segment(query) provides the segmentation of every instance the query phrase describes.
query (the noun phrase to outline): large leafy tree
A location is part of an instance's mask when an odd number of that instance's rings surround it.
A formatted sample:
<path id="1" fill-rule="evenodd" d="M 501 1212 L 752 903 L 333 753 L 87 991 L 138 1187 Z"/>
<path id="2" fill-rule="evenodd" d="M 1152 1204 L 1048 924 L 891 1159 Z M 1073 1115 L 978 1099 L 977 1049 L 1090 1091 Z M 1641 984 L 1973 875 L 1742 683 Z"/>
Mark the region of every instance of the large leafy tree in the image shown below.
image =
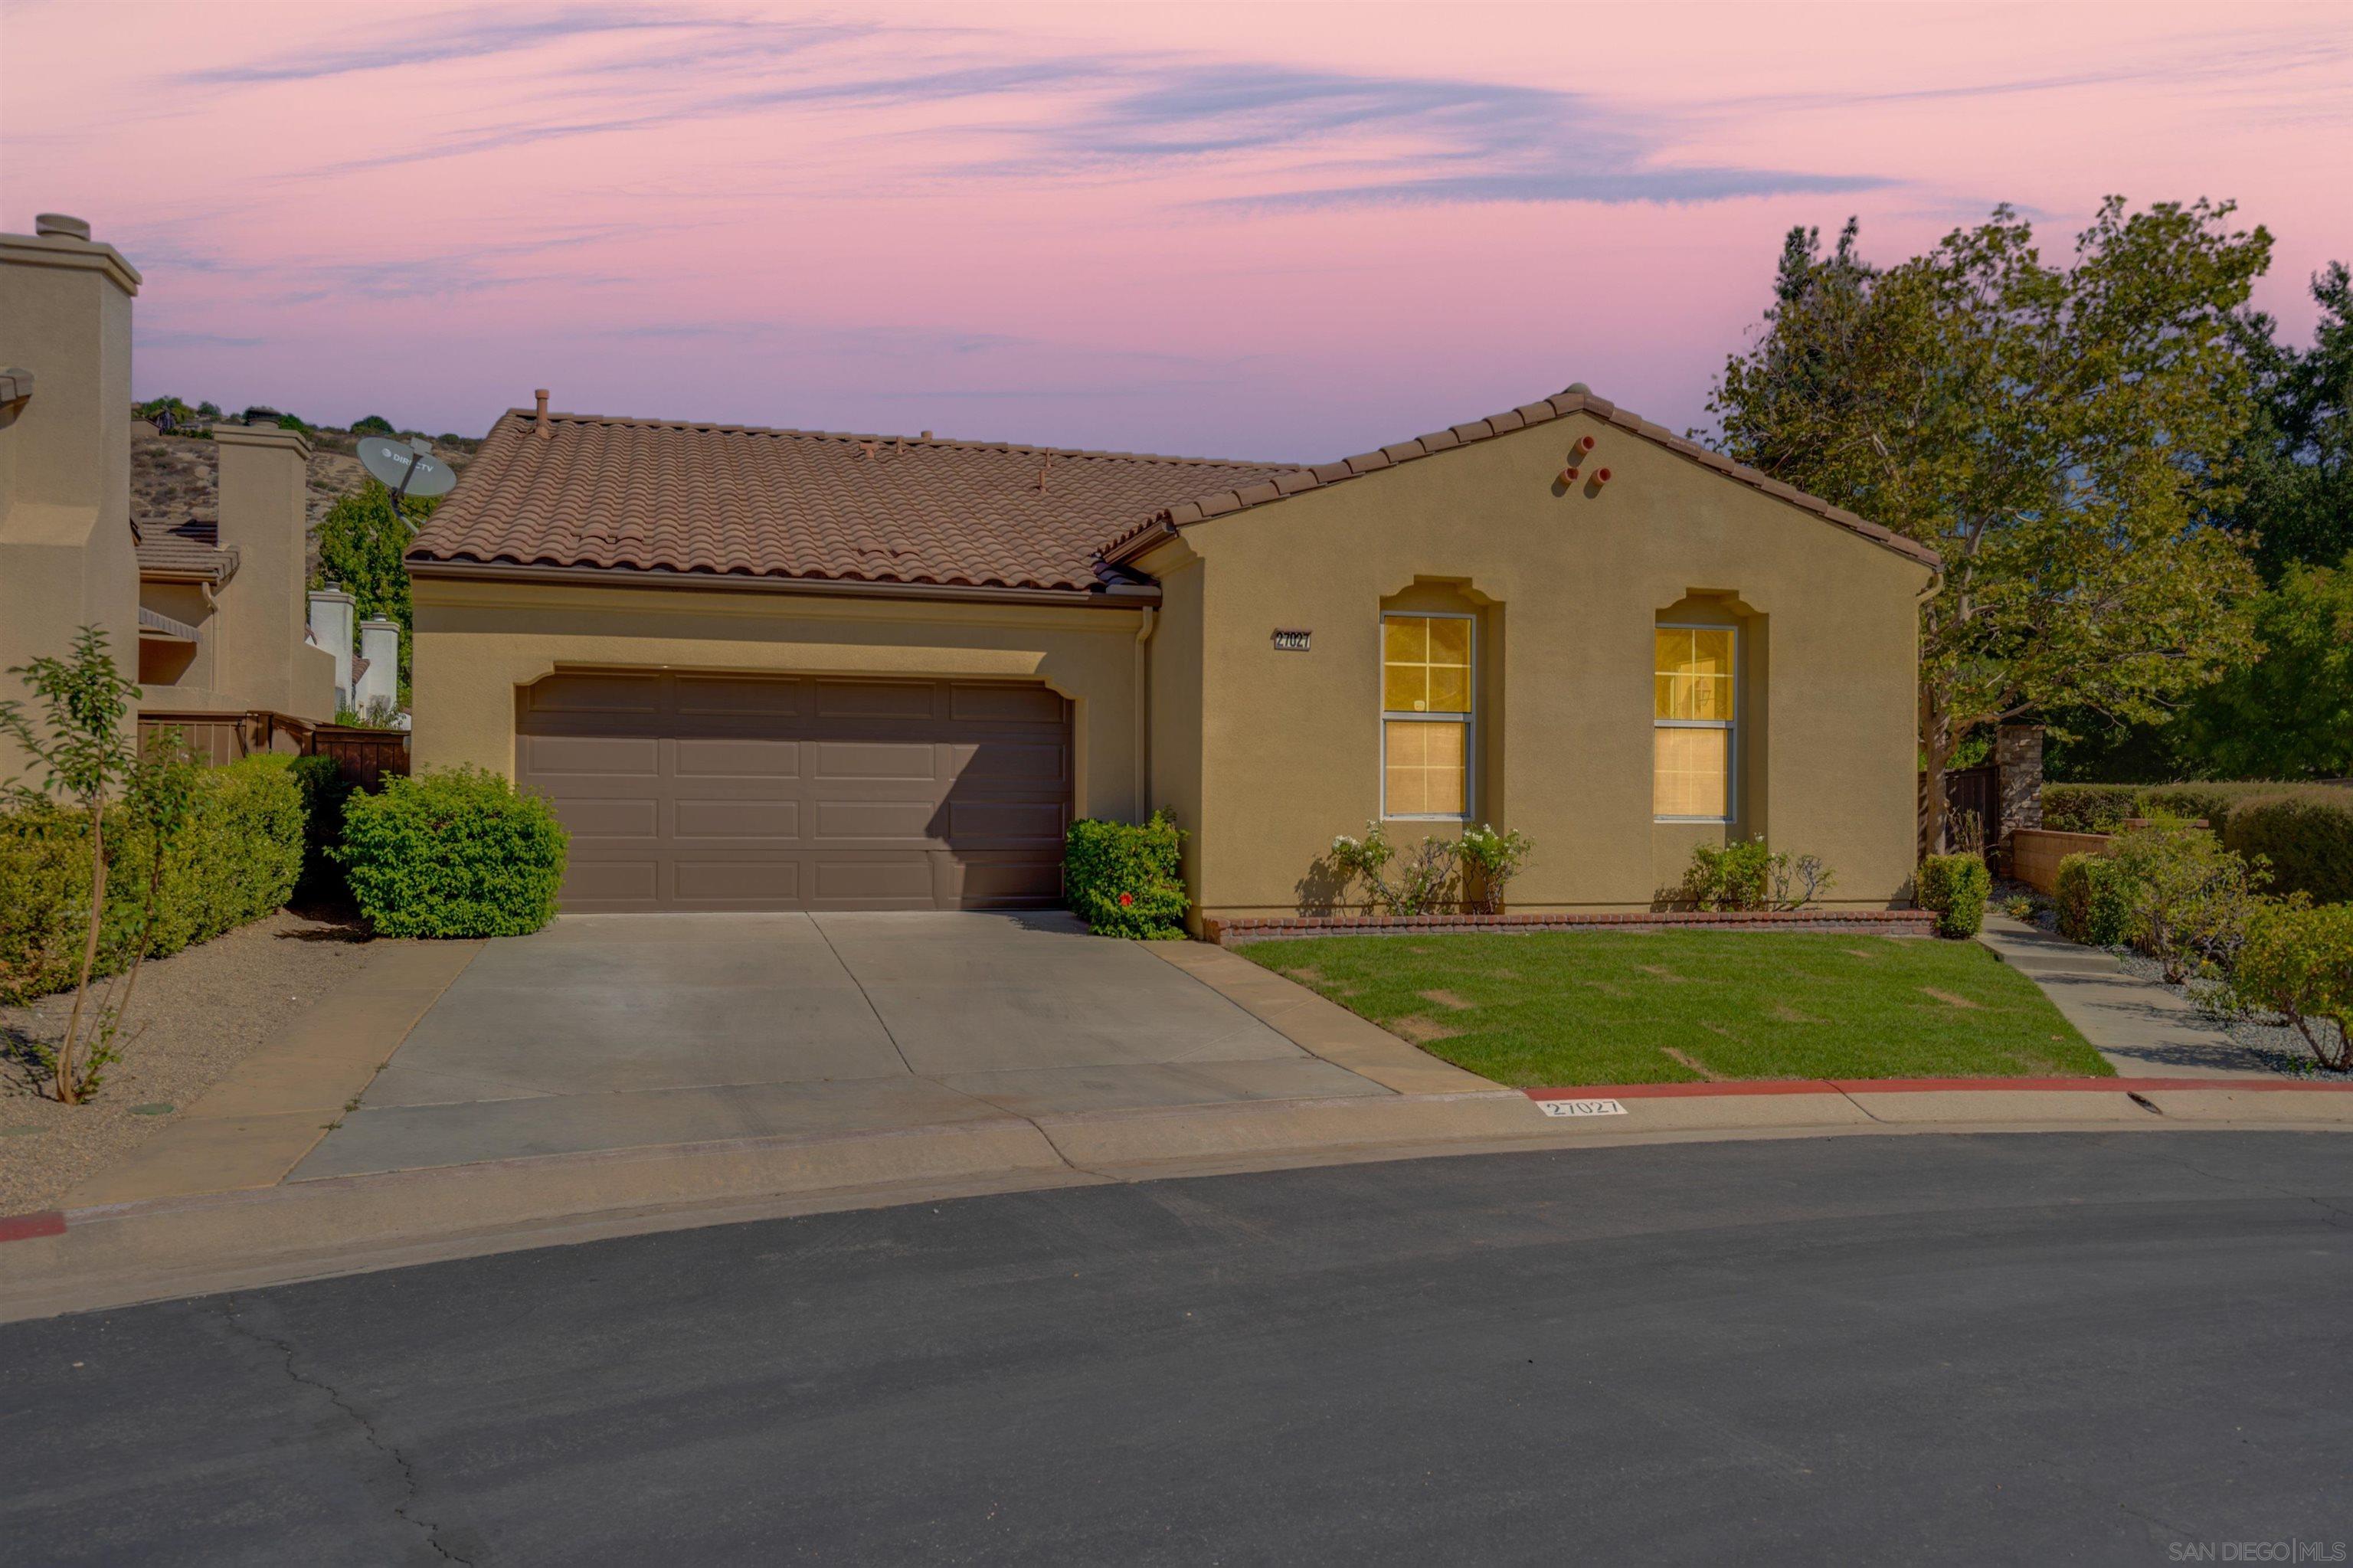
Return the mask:
<path id="1" fill-rule="evenodd" d="M 352 594 L 360 619 L 383 618 L 396 622 L 400 630 L 398 685 L 405 702 L 410 675 L 412 611 L 410 582 L 403 559 L 414 535 L 410 524 L 421 524 L 438 506 L 438 499 L 408 498 L 401 503 L 408 521 L 395 511 L 389 491 L 371 478 L 359 492 L 338 497 L 315 527 L 319 568 L 313 587 L 334 583 Z"/>
<path id="2" fill-rule="evenodd" d="M 2335 568 L 2289 562 L 2280 583 L 2255 601 L 2253 627 L 2263 651 L 2255 662 L 2234 668 L 2196 697 L 2167 736 L 2180 770 L 2198 777 L 2302 779 L 2353 776 L 2353 550 Z"/>
<path id="3" fill-rule="evenodd" d="M 2268 581 L 2278 583 L 2294 564 L 2332 567 L 2353 549 L 2353 270 L 2337 261 L 2314 277 L 2310 288 L 2320 311 L 2314 346 L 2304 352 L 2274 344 L 2274 324 L 2267 316 L 2251 316 L 2246 334 L 2260 386 L 2259 410 L 2247 442 L 2246 496 L 2232 521 L 2254 545 L 2257 562 Z"/>
<path id="4" fill-rule="evenodd" d="M 2240 540 L 2209 518 L 2234 500 L 2227 461 L 2249 427 L 2249 371 L 2233 326 L 2269 257 L 2268 233 L 2230 229 L 2230 204 L 2160 204 L 2137 213 L 2110 197 L 2062 265 L 2042 260 L 2031 225 L 2004 207 L 1979 227 L 1953 232 L 1925 255 L 1883 269 L 1862 260 L 1852 222 L 1827 255 L 1810 229 L 1791 234 L 1762 330 L 1747 352 L 1730 356 L 1710 403 L 1725 449 L 1740 460 L 1940 551 L 1945 571 L 1922 609 L 1919 743 L 1928 779 L 1929 841 L 1944 842 L 1943 775 L 1970 732 L 2015 716 L 2079 711 L 2122 722 L 2156 720 L 2250 652 L 2245 600 L 2258 586 Z"/>

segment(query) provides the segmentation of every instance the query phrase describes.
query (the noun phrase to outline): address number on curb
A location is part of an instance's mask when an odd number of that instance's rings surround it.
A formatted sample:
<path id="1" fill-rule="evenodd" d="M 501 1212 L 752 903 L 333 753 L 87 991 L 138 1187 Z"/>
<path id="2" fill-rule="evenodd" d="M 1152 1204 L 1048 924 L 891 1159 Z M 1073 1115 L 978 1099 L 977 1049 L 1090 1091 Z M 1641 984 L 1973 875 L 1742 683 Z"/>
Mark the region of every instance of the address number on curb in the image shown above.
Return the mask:
<path id="1" fill-rule="evenodd" d="M 1612 1098 L 1593 1099 L 1549 1099 L 1537 1102 L 1545 1115 L 1555 1118 L 1572 1118 L 1627 1115 L 1627 1111 L 1619 1100 Z"/>

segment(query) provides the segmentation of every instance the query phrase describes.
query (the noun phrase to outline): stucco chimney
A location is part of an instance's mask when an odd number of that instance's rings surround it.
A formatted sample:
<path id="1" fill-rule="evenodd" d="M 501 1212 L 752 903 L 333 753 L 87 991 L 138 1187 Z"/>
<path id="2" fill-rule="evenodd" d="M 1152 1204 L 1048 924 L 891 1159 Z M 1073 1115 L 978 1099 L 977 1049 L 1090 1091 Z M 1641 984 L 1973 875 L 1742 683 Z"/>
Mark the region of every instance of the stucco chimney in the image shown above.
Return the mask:
<path id="1" fill-rule="evenodd" d="M 388 620 L 372 619 L 359 623 L 360 655 L 367 663 L 357 679 L 353 705 L 366 715 L 380 703 L 388 709 L 397 702 L 398 624 Z"/>
<path id="2" fill-rule="evenodd" d="M 27 692 L 7 670 L 43 656 L 65 656 L 79 626 L 95 625 L 105 633 L 119 672 L 134 680 L 138 673 L 138 578 L 130 519 L 130 441 L 133 302 L 141 276 L 112 247 L 91 240 L 88 223 L 56 213 L 37 217 L 33 234 L 0 234 L 0 365 L 31 373 L 8 384 L 8 400 L 0 407 L 0 699 L 23 698 Z M 0 779 L 38 773 L 7 741 L 0 740 Z"/>
<path id="3" fill-rule="evenodd" d="M 338 707 L 354 706 L 353 686 L 354 600 L 351 595 L 332 586 L 308 594 L 309 628 L 315 643 L 333 658 L 335 703 Z"/>
<path id="4" fill-rule="evenodd" d="M 312 450 L 301 432 L 268 423 L 216 426 L 219 543 L 238 552 L 237 574 L 222 588 L 216 614 L 216 680 L 220 689 L 250 706 L 314 719 L 332 717 L 309 710 L 325 694 L 302 678 L 306 611 L 308 465 Z"/>

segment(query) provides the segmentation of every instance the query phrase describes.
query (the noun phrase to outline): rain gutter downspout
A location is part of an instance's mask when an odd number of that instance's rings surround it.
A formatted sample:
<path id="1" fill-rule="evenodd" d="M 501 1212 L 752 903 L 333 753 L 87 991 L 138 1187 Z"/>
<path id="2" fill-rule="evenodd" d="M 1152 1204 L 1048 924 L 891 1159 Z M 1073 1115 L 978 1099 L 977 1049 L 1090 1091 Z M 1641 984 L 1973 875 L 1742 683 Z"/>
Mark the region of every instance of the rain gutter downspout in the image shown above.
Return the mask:
<path id="1" fill-rule="evenodd" d="M 1150 785 L 1148 772 L 1149 748 L 1147 662 L 1146 645 L 1156 629 L 1157 609 L 1147 605 L 1141 609 L 1141 620 L 1134 642 L 1134 817 L 1141 822 L 1148 812 Z"/>

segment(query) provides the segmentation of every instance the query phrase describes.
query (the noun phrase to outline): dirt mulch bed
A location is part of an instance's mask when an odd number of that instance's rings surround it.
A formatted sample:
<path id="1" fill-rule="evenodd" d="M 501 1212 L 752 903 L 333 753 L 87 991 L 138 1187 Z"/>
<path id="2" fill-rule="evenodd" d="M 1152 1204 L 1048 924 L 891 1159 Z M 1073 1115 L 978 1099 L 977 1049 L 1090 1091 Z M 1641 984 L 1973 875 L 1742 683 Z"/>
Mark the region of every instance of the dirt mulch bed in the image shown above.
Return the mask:
<path id="1" fill-rule="evenodd" d="M 14 1053 L 0 1061 L 0 1215 L 53 1207 L 73 1186 L 156 1135 L 206 1089 L 276 1032 L 366 963 L 369 948 L 355 927 L 342 920 L 281 913 L 142 968 L 127 1027 L 132 1037 L 93 1099 L 69 1107 L 38 1095 Z M 0 1008 L 0 1044 L 31 1037 L 50 1043 L 61 1037 L 72 998 L 68 992 L 20 1008 Z"/>

